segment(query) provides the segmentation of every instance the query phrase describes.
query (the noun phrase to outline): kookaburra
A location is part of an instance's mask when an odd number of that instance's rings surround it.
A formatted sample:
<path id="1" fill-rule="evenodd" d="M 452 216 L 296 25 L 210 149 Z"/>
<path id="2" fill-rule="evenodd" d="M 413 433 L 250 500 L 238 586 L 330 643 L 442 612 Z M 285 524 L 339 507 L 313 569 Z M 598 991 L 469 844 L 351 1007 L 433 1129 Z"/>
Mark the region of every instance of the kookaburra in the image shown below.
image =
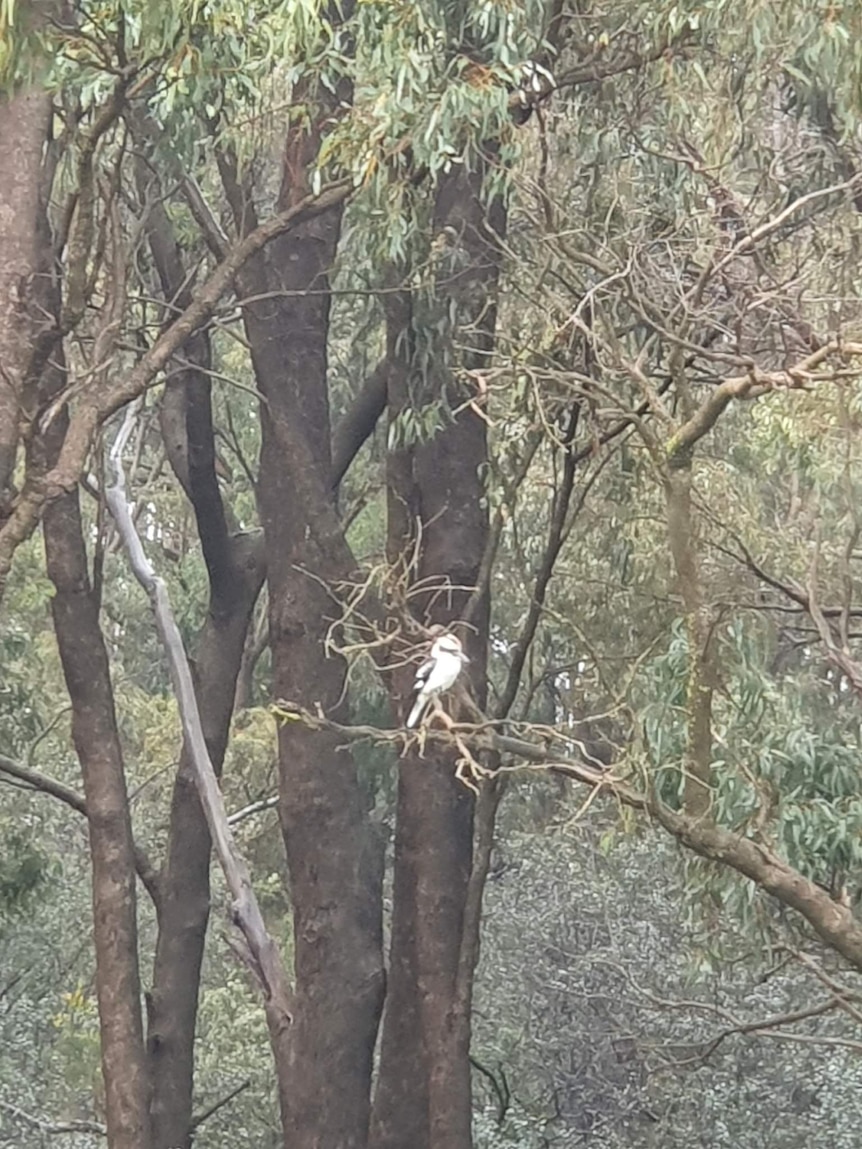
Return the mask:
<path id="1" fill-rule="evenodd" d="M 464 665 L 470 662 L 468 657 L 464 654 L 460 640 L 452 634 L 444 633 L 435 639 L 430 649 L 429 656 L 417 670 L 413 688 L 417 692 L 415 701 L 406 722 L 407 728 L 412 728 L 417 724 L 429 702 L 437 702 L 440 694 L 445 693 L 453 686 Z"/>

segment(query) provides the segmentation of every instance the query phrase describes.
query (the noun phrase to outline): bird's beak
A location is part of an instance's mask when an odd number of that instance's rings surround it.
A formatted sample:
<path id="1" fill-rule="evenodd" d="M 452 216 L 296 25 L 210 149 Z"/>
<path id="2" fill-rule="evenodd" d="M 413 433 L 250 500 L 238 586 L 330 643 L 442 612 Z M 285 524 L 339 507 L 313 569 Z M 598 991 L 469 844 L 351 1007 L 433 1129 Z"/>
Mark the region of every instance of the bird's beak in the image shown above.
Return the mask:
<path id="1" fill-rule="evenodd" d="M 463 664 L 469 664 L 471 661 L 467 655 L 461 652 L 459 656 Z"/>

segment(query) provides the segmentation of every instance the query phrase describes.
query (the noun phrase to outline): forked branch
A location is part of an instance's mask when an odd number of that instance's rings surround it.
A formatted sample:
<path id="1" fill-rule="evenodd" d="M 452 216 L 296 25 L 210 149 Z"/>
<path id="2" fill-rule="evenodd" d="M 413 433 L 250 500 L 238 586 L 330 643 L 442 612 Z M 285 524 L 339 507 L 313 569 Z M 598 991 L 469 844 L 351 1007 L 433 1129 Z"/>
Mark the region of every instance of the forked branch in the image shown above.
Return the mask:
<path id="1" fill-rule="evenodd" d="M 229 824 L 223 800 L 204 736 L 189 664 L 164 581 L 157 576 L 145 553 L 131 516 L 125 490 L 125 477 L 122 465 L 122 453 L 134 422 L 134 414 L 130 408 L 111 453 L 116 482 L 106 493 L 107 502 L 129 556 L 133 573 L 150 597 L 159 633 L 167 655 L 185 738 L 201 802 L 215 849 L 233 899 L 232 917 L 244 936 L 253 970 L 261 983 L 271 1018 L 280 1026 L 288 1025 L 291 1019 L 288 979 L 278 948 L 266 928 L 245 861 L 239 851 Z"/>

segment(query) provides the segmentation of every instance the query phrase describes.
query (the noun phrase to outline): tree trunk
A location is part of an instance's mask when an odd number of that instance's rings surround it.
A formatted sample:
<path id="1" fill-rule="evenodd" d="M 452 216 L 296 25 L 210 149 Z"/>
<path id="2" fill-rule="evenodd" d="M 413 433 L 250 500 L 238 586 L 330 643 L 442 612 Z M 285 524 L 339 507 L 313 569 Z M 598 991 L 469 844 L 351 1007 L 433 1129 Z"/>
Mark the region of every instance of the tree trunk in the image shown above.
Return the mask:
<path id="1" fill-rule="evenodd" d="M 681 458 L 672 458 L 664 483 L 667 512 L 669 542 L 677 578 L 678 590 L 683 602 L 688 646 L 686 704 L 687 738 L 682 793 L 684 813 L 698 817 L 708 816 L 711 807 L 713 662 L 711 648 L 713 644 L 711 612 L 703 598 L 696 526 L 692 507 L 692 452 L 683 452 Z"/>
<path id="2" fill-rule="evenodd" d="M 0 101 L 0 523 L 3 519 L 16 457 L 22 416 L 24 383 L 30 358 L 31 343 L 37 325 L 44 322 L 44 315 L 34 303 L 43 293 L 36 277 L 50 269 L 45 264 L 51 253 L 40 234 L 41 186 L 43 176 L 42 153 L 48 137 L 51 114 L 51 97 L 39 90 Z"/>
<path id="3" fill-rule="evenodd" d="M 130 815 L 107 656 L 99 624 L 99 609 L 89 582 L 77 491 L 49 505 L 43 519 L 48 573 L 55 587 L 52 611 L 62 665 L 72 705 L 72 734 L 82 771 L 87 810 L 93 881 L 93 914 L 102 1065 L 106 1101 L 109 1149 L 147 1149 L 151 1144 L 148 1106 L 149 1088 L 143 1036 L 137 944 L 135 865 Z"/>
<path id="4" fill-rule="evenodd" d="M 230 535 L 216 473 L 210 378 L 211 352 L 208 333 L 198 331 L 185 346 L 186 365 L 167 383 L 160 410 L 161 431 L 170 463 L 193 507 L 209 579 L 210 598 L 207 616 L 198 639 L 195 666 L 195 689 L 205 740 L 216 775 L 220 775 L 226 749 L 238 674 L 251 616 L 264 579 L 263 539 L 260 533 Z M 211 841 L 187 747 L 184 743 L 172 797 L 167 854 L 161 874 L 157 942 L 149 1007 L 148 1046 L 152 1084 L 151 1109 L 155 1149 L 186 1149 L 190 1146 L 194 1069 L 194 1044 L 201 970 L 209 914 Z M 159 200 L 148 213 L 147 233 L 165 299 L 182 308 L 192 300 L 190 284 L 168 214 Z M 140 159 L 136 172 L 143 199 L 147 196 L 150 170 Z"/>
<path id="5" fill-rule="evenodd" d="M 421 759 L 413 755 L 402 760 L 399 773 L 392 934 L 388 988 L 372 1139 L 374 1149 L 398 1149 L 408 1143 L 421 1149 L 470 1149 L 472 1108 L 469 1054 L 473 962 L 461 963 L 465 906 L 471 872 L 473 801 L 470 791 L 455 778 L 454 754 Z M 435 584 L 424 597 L 414 600 L 425 623 L 454 624 L 463 614 L 478 577 L 489 531 L 481 471 L 487 457 L 485 422 L 468 407 L 451 424 L 411 453 L 397 452 L 389 463 L 389 561 L 411 545 L 412 513 L 418 513 L 424 527 L 417 580 Z M 440 183 L 433 232 L 455 237 L 447 266 L 441 269 L 447 299 L 456 299 L 458 328 L 469 333 L 470 350 L 460 352 L 452 341 L 445 351 L 469 370 L 487 367 L 494 340 L 495 298 L 500 254 L 488 232 L 502 235 L 506 215 L 498 202 L 487 209 L 481 201 L 481 174 L 456 171 Z M 480 705 L 484 705 L 488 607 L 486 596 L 472 618 L 476 630 L 463 634 L 472 663 L 470 676 Z M 451 377 L 444 373 L 426 382 L 426 398 L 443 395 L 453 409 L 465 398 Z M 408 402 L 409 367 L 390 373 L 390 419 Z M 400 315 L 390 306 L 390 326 L 410 321 L 403 305 Z M 402 698 L 409 692 L 409 676 L 400 677 Z M 451 588 L 443 595 L 434 592 L 445 582 Z M 398 331 L 392 330 L 389 344 L 397 343 Z"/>
<path id="6" fill-rule="evenodd" d="M 90 583 L 77 488 L 50 503 L 43 520 L 47 573 L 54 586 L 52 614 L 62 667 L 72 707 L 72 736 L 82 772 L 92 869 L 93 931 L 108 1149 L 150 1149 L 149 1086 L 144 1046 L 137 936 L 135 850 L 108 657 L 100 627 L 98 598 Z M 42 326 L 59 324 L 62 292 L 54 272 L 51 233 L 47 214 L 48 186 L 29 188 L 36 202 L 26 205 L 25 220 L 35 207 L 35 224 L 26 244 L 34 244 L 33 268 L 39 268 L 39 277 L 24 287 L 34 309 L 40 314 Z M 27 443 L 27 471 L 35 483 L 56 463 L 69 424 L 65 409 L 56 416 L 48 430 Z M 33 418 L 60 392 L 67 382 L 62 342 L 57 343 L 50 359 L 27 387 L 26 405 Z M 44 125 L 44 107 L 29 106 L 36 121 Z"/>
<path id="7" fill-rule="evenodd" d="M 158 930 L 148 1031 L 148 1047 L 152 1080 L 152 1109 L 154 1149 L 186 1149 L 190 1146 L 195 1033 L 201 966 L 209 914 L 210 837 L 184 745 L 173 793 L 167 855 L 160 879 Z M 256 536 L 236 536 L 232 541 L 235 594 L 228 603 L 212 602 L 198 641 L 195 663 L 196 692 L 207 745 L 215 770 L 220 773 L 226 749 L 236 682 L 248 626 L 264 575 L 261 551 Z"/>
<path id="8" fill-rule="evenodd" d="M 373 1054 L 382 1001 L 381 855 L 368 824 L 366 804 L 351 755 L 333 735 L 314 733 L 293 722 L 279 728 L 280 816 L 290 875 L 295 941 L 295 1018 L 284 1041 L 289 1064 L 280 1066 L 280 1093 L 286 1142 L 293 1149 L 359 1149 L 366 1144 Z M 340 231 L 341 211 L 335 208 L 270 248 L 267 261 L 258 260 L 242 279 L 243 295 L 285 291 L 284 295 L 246 304 L 244 314 L 258 384 L 264 395 L 259 504 L 267 545 L 270 638 L 275 695 L 338 715 L 345 701 L 345 662 L 327 651 L 328 628 L 339 610 L 325 587 L 347 574 L 352 565 L 334 505 L 331 485 L 330 424 L 327 382 L 327 345 L 330 301 L 326 291 Z M 302 196 L 318 144 L 315 137 L 292 128 L 286 144 L 281 209 Z"/>

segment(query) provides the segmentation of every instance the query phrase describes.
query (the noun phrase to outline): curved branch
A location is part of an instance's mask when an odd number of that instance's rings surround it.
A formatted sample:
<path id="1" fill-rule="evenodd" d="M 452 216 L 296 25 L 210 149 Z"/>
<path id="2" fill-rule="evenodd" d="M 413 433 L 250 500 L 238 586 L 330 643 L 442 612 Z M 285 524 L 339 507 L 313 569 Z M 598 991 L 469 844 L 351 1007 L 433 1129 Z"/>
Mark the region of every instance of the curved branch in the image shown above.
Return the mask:
<path id="1" fill-rule="evenodd" d="M 30 477 L 0 533 L 0 597 L 5 587 L 15 549 L 32 533 L 47 502 L 55 500 L 76 487 L 96 433 L 105 420 L 144 392 L 178 349 L 211 317 L 219 301 L 245 263 L 280 235 L 344 202 L 353 190 L 353 179 L 344 179 L 330 184 L 318 195 L 311 195 L 264 223 L 239 242 L 196 293 L 193 301 L 128 374 L 114 376 L 110 383 L 84 388 L 78 397 L 58 460 L 46 477 Z M 43 425 L 52 421 L 59 409 L 54 405 L 46 414 Z M 68 391 L 59 403 L 66 404 Z"/>
<path id="2" fill-rule="evenodd" d="M 87 818 L 87 808 L 85 800 L 77 791 L 41 772 L 23 765 L 0 753 L 0 773 L 24 783 L 27 788 L 49 795 L 56 798 L 83 816 Z M 143 849 L 135 844 L 134 855 L 136 872 L 155 905 L 159 905 L 159 888 L 157 871 Z"/>
<path id="3" fill-rule="evenodd" d="M 389 369 L 389 356 L 384 356 L 370 374 L 335 428 L 332 438 L 331 484 L 333 491 L 337 489 L 359 450 L 374 430 L 386 406 Z"/>

